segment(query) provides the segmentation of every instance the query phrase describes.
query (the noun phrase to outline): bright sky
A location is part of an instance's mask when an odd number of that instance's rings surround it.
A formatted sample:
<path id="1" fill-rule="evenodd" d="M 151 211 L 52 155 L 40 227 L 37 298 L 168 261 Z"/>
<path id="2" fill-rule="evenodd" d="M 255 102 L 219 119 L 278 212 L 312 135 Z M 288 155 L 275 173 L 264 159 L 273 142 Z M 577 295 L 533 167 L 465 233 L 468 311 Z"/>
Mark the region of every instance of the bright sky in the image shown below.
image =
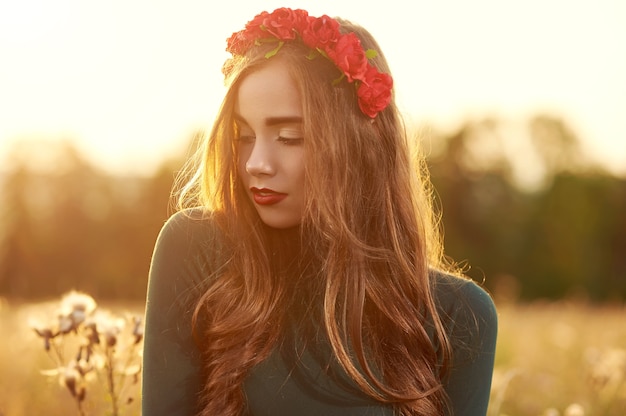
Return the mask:
<path id="1" fill-rule="evenodd" d="M 587 153 L 616 171 L 626 174 L 626 2 L 619 0 L 467 0 L 417 1 L 321 0 L 279 1 L 237 0 L 216 2 L 209 0 L 22 0 L 0 2 L 0 159 L 11 141 L 33 138 L 76 140 L 81 150 L 100 164 L 115 171 L 146 172 L 154 168 L 163 157 L 182 150 L 195 130 L 209 127 L 224 92 L 221 73 L 226 38 L 262 10 L 284 6 L 304 8 L 314 15 L 342 16 L 366 26 L 379 41 L 391 65 L 401 109 L 414 121 L 431 123 L 443 129 L 452 129 L 468 117 L 493 116 L 519 120 L 542 111 L 563 118 L 585 142 Z"/>

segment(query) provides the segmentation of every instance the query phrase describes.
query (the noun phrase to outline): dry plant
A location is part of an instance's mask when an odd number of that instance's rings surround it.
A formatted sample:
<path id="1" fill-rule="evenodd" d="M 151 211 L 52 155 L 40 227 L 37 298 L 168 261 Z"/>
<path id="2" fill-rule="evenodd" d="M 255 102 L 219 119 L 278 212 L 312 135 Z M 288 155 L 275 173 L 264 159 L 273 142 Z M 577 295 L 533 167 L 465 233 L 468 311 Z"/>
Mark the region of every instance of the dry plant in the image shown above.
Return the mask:
<path id="1" fill-rule="evenodd" d="M 540 302 L 524 305 L 499 305 L 499 334 L 489 416 L 535 415 L 540 416 L 626 416 L 626 305 L 620 304 L 595 305 L 573 301 L 562 301 L 555 303 Z"/>
<path id="2" fill-rule="evenodd" d="M 92 297 L 83 293 L 72 291 L 63 296 L 52 319 L 31 318 L 30 326 L 43 341 L 43 347 L 54 363 L 54 368 L 40 371 L 47 376 L 58 377 L 60 384 L 67 389 L 77 406 L 78 414 L 82 416 L 86 414 L 85 403 L 90 383 L 102 383 L 109 397 L 112 416 L 120 416 L 121 400 L 125 387 L 139 382 L 143 332 L 143 322 L 141 316 L 127 314 L 122 317 L 100 308 Z M 131 397 L 125 402 L 130 404 Z"/>

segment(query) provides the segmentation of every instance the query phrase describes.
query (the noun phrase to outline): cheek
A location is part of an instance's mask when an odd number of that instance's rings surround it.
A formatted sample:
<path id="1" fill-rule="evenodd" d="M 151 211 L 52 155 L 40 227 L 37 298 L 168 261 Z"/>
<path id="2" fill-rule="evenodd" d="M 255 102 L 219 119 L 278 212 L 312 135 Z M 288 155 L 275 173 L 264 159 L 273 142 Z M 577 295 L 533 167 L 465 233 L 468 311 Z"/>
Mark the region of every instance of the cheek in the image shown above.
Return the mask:
<path id="1" fill-rule="evenodd" d="M 245 183 L 247 180 L 248 175 L 246 169 L 247 155 L 243 154 L 242 152 L 238 152 L 237 157 L 236 155 L 237 166 L 236 164 L 237 169 L 237 173 L 241 180 Z"/>
<path id="2" fill-rule="evenodd" d="M 305 179 L 305 163 L 304 158 L 301 154 L 299 157 L 294 158 L 290 164 L 290 175 L 293 179 L 296 182 L 303 187 Z"/>

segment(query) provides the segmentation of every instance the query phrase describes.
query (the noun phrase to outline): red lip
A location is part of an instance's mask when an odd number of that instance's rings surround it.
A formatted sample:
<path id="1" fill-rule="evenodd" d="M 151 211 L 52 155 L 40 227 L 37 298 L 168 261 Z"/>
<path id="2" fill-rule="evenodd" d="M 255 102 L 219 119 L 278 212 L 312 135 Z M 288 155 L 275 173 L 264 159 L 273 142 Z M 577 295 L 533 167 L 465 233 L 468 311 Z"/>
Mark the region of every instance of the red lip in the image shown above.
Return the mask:
<path id="1" fill-rule="evenodd" d="M 257 205 L 271 205 L 276 204 L 280 202 L 287 197 L 287 194 L 277 192 L 267 188 L 261 188 L 251 187 L 250 189 L 253 194 L 253 199 Z"/>

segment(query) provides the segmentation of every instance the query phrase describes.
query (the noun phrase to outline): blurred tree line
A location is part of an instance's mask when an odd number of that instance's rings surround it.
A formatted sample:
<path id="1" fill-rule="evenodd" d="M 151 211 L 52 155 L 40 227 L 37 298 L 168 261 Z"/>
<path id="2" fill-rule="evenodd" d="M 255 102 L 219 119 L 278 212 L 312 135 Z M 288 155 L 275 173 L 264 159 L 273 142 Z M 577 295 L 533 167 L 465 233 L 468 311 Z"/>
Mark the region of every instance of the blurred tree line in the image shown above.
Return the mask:
<path id="1" fill-rule="evenodd" d="M 613 176 L 587 159 L 578 138 L 561 119 L 540 115 L 521 125 L 513 126 L 491 119 L 468 123 L 455 133 L 436 141 L 441 147 L 434 150 L 429 158 L 431 178 L 442 207 L 446 252 L 453 260 L 467 263 L 466 273 L 476 281 L 482 282 L 498 296 L 526 300 L 542 298 L 556 299 L 568 296 L 581 297 L 594 301 L 623 301 L 626 295 L 626 179 Z"/>
<path id="2" fill-rule="evenodd" d="M 128 176 L 115 176 L 97 168 L 83 157 L 70 142 L 52 143 L 27 142 L 17 145 L 9 156 L 11 166 L 0 181 L 0 296 L 23 299 L 28 298 L 56 297 L 72 289 L 84 291 L 100 299 L 139 299 L 145 296 L 147 275 L 153 246 L 159 230 L 168 215 L 169 194 L 173 183 L 173 167 L 166 162 L 152 177 Z"/>
<path id="3" fill-rule="evenodd" d="M 561 119 L 540 115 L 522 123 L 513 124 L 494 119 L 467 122 L 455 132 L 446 134 L 430 130 L 424 143 L 437 201 L 441 208 L 447 254 L 454 260 L 467 265 L 466 273 L 499 296 L 525 300 L 581 295 L 596 301 L 623 300 L 626 295 L 626 179 L 613 176 L 587 160 L 576 136 Z M 0 169 L 0 296 L 21 299 L 31 299 L 57 296 L 71 289 L 83 290 L 101 299 L 143 300 L 145 293 L 151 253 L 160 228 L 171 212 L 169 196 L 176 172 L 183 164 L 183 155 L 164 162 L 159 170 L 150 177 L 113 175 L 97 168 L 86 160 L 69 142 L 43 144 L 26 142 L 15 146 L 10 155 L 10 164 Z M 47 163 L 40 163 L 41 154 L 47 158 Z"/>

